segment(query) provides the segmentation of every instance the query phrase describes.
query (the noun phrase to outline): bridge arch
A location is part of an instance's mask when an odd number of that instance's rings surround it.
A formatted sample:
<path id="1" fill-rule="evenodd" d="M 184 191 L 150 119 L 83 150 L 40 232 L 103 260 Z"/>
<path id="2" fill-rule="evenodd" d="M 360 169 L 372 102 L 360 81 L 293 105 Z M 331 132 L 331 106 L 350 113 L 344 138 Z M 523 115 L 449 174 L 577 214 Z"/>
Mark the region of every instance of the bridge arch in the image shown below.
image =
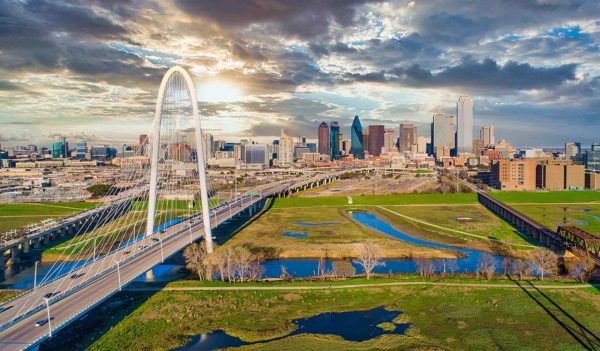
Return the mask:
<path id="1" fill-rule="evenodd" d="M 196 144 L 196 157 L 201 199 L 203 224 L 207 249 L 208 253 L 213 251 L 206 173 L 205 162 L 205 154 L 200 117 L 199 114 L 196 90 L 193 82 L 187 71 L 181 67 L 176 66 L 169 69 L 165 74 L 161 82 L 156 103 L 155 112 L 150 139 L 151 144 L 150 151 L 150 162 L 151 166 L 148 211 L 146 235 L 153 234 L 155 224 L 159 162 L 163 156 L 161 152 L 161 125 L 178 125 L 184 115 L 192 119 Z"/>

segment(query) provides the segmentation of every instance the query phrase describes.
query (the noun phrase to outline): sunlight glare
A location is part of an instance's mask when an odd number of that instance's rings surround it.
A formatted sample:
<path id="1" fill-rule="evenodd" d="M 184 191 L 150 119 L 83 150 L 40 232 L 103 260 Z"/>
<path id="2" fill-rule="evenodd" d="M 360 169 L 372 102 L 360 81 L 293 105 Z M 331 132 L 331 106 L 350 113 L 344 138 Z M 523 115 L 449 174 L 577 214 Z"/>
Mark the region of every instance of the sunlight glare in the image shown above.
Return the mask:
<path id="1" fill-rule="evenodd" d="M 232 102 L 239 101 L 241 97 L 240 89 L 233 84 L 229 82 L 225 81 L 207 81 L 197 85 L 198 91 L 198 100 L 201 102 L 217 103 L 220 102 Z"/>

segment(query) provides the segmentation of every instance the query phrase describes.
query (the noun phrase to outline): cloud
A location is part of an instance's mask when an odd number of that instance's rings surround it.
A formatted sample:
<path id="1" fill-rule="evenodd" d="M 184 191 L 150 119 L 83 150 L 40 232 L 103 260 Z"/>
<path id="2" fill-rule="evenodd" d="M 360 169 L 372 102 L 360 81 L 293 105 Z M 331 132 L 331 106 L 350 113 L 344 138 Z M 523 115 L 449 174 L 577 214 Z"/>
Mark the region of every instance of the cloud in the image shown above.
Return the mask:
<path id="1" fill-rule="evenodd" d="M 422 67 L 418 64 L 414 64 L 408 67 L 397 67 L 387 71 L 371 72 L 363 74 L 349 74 L 345 76 L 355 81 L 366 82 L 391 82 L 414 87 L 437 87 L 480 88 L 498 90 L 516 90 L 547 89 L 558 86 L 568 81 L 575 79 L 576 64 L 566 64 L 555 67 L 534 67 L 527 63 L 519 63 L 510 61 L 502 66 L 492 59 L 488 58 L 480 62 L 467 57 L 458 65 L 445 67 L 436 73 Z"/>
<path id="2" fill-rule="evenodd" d="M 355 23 L 356 12 L 355 7 L 371 1 L 364 0 L 327 1 L 315 0 L 298 1 L 294 0 L 280 0 L 272 1 L 250 0 L 246 1 L 226 0 L 217 1 L 207 0 L 176 0 L 177 4 L 188 13 L 194 16 L 200 16 L 204 20 L 214 21 L 225 28 L 232 27 L 242 29 L 246 28 L 253 24 L 265 24 L 274 31 L 290 36 L 306 39 L 315 37 L 328 32 L 330 25 L 335 24 L 342 27 L 348 27 Z"/>

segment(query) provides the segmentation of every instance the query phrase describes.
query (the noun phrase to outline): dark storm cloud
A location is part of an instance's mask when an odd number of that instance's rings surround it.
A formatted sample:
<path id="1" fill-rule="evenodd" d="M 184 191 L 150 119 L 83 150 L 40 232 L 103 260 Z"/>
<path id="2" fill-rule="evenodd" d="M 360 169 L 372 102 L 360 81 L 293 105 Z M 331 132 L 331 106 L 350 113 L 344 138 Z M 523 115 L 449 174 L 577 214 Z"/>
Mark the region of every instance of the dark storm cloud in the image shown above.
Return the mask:
<path id="1" fill-rule="evenodd" d="M 554 67 L 534 67 L 527 63 L 519 63 L 510 61 L 503 65 L 499 65 L 495 60 L 488 58 L 480 62 L 467 57 L 459 65 L 447 67 L 436 73 L 422 67 L 418 64 L 414 64 L 408 67 L 399 67 L 386 71 L 382 71 L 363 74 L 350 74 L 345 76 L 356 81 L 367 82 L 393 82 L 403 85 L 418 87 L 437 87 L 441 86 L 512 90 L 525 90 L 556 87 L 567 81 L 575 79 L 576 64 L 567 64 Z"/>
<path id="2" fill-rule="evenodd" d="M 107 18 L 97 15 L 90 7 L 74 4 L 67 4 L 58 2 L 42 0 L 33 0 L 25 3 L 23 9 L 31 16 L 38 19 L 44 26 L 47 31 L 77 33 L 77 36 L 85 36 L 105 38 L 115 38 L 124 39 L 124 34 L 128 32 L 124 26 L 114 23 Z"/>
<path id="3" fill-rule="evenodd" d="M 283 34 L 303 38 L 312 38 L 328 32 L 331 23 L 335 23 L 340 26 L 347 27 L 355 23 L 355 7 L 371 1 L 367 0 L 346 0 L 342 1 L 308 0 L 303 1 L 293 0 L 276 0 L 272 1 L 254 0 L 241 1 L 233 0 L 176 0 L 177 5 L 192 15 L 199 16 L 206 20 L 212 20 L 224 27 L 245 28 L 252 24 L 267 24 Z"/>
<path id="4" fill-rule="evenodd" d="M 491 36 L 503 35 L 518 31 L 522 29 L 550 25 L 550 29 L 558 23 L 567 21 L 567 19 L 580 20 L 597 18 L 600 10 L 598 2 L 581 0 L 552 2 L 546 1 L 494 0 L 477 2 L 459 3 L 439 0 L 418 2 L 411 13 L 411 21 L 416 30 L 428 43 L 449 46 L 476 45 L 478 40 Z"/>
<path id="5" fill-rule="evenodd" d="M 106 40 L 119 40 L 132 43 L 128 36 L 129 32 L 126 27 L 98 14 L 90 7 L 78 3 L 38 0 L 21 3 L 14 1 L 3 1 L 0 7 L 0 49 L 4 58 L 0 61 L 0 68 L 16 73 L 23 72 L 39 72 L 44 73 L 61 72 L 66 69 L 77 77 L 97 81 L 104 81 L 114 85 L 133 86 L 152 86 L 158 83 L 163 70 L 148 66 L 139 56 L 107 46 Z"/>

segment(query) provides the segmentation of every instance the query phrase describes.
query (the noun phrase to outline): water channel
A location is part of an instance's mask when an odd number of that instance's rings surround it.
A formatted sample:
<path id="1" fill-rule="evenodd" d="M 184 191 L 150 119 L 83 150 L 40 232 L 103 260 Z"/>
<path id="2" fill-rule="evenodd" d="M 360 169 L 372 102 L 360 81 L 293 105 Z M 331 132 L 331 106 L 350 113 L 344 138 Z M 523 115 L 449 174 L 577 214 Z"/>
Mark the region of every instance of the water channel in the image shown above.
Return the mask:
<path id="1" fill-rule="evenodd" d="M 461 253 L 466 257 L 456 259 L 456 273 L 463 272 L 476 272 L 481 258 L 485 252 L 478 250 L 451 246 L 437 243 L 418 238 L 399 231 L 391 225 L 374 214 L 367 212 L 359 212 L 355 211 L 351 213 L 352 219 L 367 227 L 400 240 L 417 245 L 441 249 L 453 250 Z M 281 274 L 281 267 L 285 266 L 288 273 L 297 278 L 307 277 L 315 275 L 319 264 L 317 259 L 274 259 L 262 263 L 264 269 L 263 278 L 278 278 Z M 30 262 L 10 267 L 0 277 L 0 288 L 7 289 L 25 289 L 33 287 L 34 264 Z M 180 253 L 165 263 L 158 265 L 139 277 L 134 281 L 145 282 L 169 281 L 179 279 L 186 273 L 182 273 L 183 264 Z M 416 273 L 416 262 L 411 259 L 389 259 L 385 261 L 385 266 L 376 267 L 374 273 Z M 84 263 L 83 261 L 63 262 L 59 264 L 52 262 L 43 262 L 38 265 L 38 282 L 48 274 L 59 276 Z M 232 230 L 227 228 L 227 223 L 217 235 L 231 235 Z M 502 257 L 493 255 L 497 262 L 496 269 L 500 274 Z M 328 222 L 315 224 L 303 223 L 307 227 L 318 225 L 336 225 L 337 223 Z M 332 270 L 332 260 L 325 260 L 325 270 Z M 358 274 L 364 273 L 359 264 L 352 262 Z M 296 238 L 301 241 L 305 235 L 301 235 Z M 308 230 L 307 235 L 311 235 Z"/>

